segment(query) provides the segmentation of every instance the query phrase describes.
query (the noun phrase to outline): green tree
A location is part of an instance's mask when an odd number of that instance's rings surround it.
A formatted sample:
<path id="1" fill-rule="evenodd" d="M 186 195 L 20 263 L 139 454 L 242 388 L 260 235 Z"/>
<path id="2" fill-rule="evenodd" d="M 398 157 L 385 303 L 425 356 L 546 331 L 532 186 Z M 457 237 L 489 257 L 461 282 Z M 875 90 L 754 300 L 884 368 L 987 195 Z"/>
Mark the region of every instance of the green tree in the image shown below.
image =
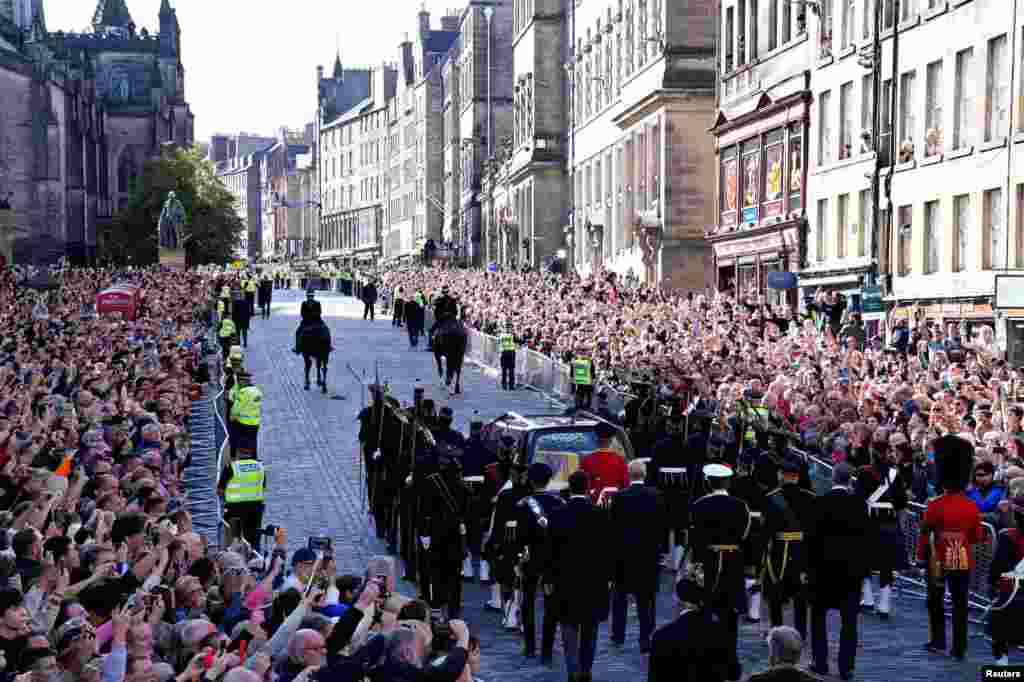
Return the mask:
<path id="1" fill-rule="evenodd" d="M 115 217 L 102 245 L 101 257 L 118 264 L 147 265 L 156 263 L 158 256 L 158 221 L 167 193 L 175 191 L 185 210 L 186 220 L 183 233 L 189 265 L 223 264 L 231 260 L 239 247 L 244 225 L 237 214 L 235 198 L 215 174 L 213 165 L 204 158 L 198 146 L 187 150 L 177 149 L 147 162 L 132 184 L 128 205 Z"/>

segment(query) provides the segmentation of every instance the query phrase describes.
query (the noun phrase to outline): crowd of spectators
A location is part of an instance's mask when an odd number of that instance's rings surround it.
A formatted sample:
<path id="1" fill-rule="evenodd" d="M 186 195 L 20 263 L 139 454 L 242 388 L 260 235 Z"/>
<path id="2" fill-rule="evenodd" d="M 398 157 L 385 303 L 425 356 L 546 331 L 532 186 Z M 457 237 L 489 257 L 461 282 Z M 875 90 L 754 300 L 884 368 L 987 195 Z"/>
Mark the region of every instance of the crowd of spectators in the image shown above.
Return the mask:
<path id="1" fill-rule="evenodd" d="M 844 296 L 818 290 L 805 305 L 770 304 L 755 292 L 681 292 L 650 287 L 606 273 L 586 277 L 535 272 L 494 273 L 445 269 L 405 269 L 384 274 L 387 290 L 421 291 L 428 299 L 446 285 L 459 302 L 464 322 L 483 333 L 495 334 L 507 323 L 522 345 L 564 363 L 581 354 L 594 359 L 600 385 L 625 392 L 639 376 L 667 396 L 696 390 L 726 416 L 739 398 L 758 396 L 822 458 L 859 465 L 870 463 L 871 453 L 880 451 L 905 469 L 904 480 L 912 482 L 912 499 L 922 503 L 935 490 L 929 443 L 947 432 L 966 437 L 976 445 L 977 476 L 971 493 L 992 522 L 1009 522 L 1007 498 L 1024 491 L 1024 434 L 1021 423 L 1024 382 L 1020 369 L 1005 362 L 989 325 L 926 319 L 917 311 L 909 318 L 890 317 L 873 335 Z"/>

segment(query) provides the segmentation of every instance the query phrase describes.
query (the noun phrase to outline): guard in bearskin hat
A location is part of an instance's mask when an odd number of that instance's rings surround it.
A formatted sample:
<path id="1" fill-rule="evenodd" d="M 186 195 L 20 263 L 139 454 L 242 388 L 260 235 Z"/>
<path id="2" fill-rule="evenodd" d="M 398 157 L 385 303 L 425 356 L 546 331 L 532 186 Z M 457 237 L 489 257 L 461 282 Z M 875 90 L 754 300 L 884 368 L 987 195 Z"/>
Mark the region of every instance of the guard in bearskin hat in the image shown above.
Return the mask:
<path id="1" fill-rule="evenodd" d="M 1024 530 L 1024 496 L 1017 496 L 1010 501 L 1016 527 L 1002 529 L 998 535 L 995 554 L 992 560 L 989 574 L 991 591 L 994 596 L 993 604 L 990 609 L 986 632 L 992 637 L 992 649 L 996 665 L 1009 665 L 1008 654 L 1010 647 L 1024 645 L 1024 631 L 1020 626 L 1024 613 Z"/>
<path id="2" fill-rule="evenodd" d="M 887 619 L 890 613 L 891 594 L 895 571 L 906 569 L 906 547 L 898 515 L 907 505 L 907 483 L 903 478 L 899 468 L 891 459 L 887 441 L 880 441 L 875 443 L 871 450 L 872 463 L 859 469 L 856 478 L 854 492 L 866 501 L 871 522 L 872 569 L 879 571 L 879 592 L 877 604 L 874 599 L 872 578 L 870 574 L 865 578 L 862 589 L 861 608 L 875 609 L 880 618 Z"/>
<path id="3" fill-rule="evenodd" d="M 925 645 L 926 649 L 935 653 L 944 653 L 946 648 L 944 598 L 947 587 L 952 599 L 952 621 L 953 641 L 951 655 L 958 660 L 964 660 L 967 647 L 968 592 L 970 572 L 973 568 L 973 546 L 980 541 L 982 532 L 980 512 L 974 502 L 963 493 L 970 478 L 975 448 L 968 441 L 949 434 L 934 441 L 937 479 L 944 492 L 929 501 L 920 529 L 917 548 L 917 560 L 928 562 L 929 582 L 927 598 L 930 626 L 930 639 Z"/>

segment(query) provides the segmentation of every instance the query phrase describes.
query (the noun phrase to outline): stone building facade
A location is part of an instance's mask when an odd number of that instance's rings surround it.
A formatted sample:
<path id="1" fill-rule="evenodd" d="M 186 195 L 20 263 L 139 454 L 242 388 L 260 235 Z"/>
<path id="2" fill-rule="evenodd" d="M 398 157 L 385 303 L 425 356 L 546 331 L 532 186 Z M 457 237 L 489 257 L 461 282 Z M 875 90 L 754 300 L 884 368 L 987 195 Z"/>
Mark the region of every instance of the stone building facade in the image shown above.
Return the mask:
<path id="1" fill-rule="evenodd" d="M 105 227 L 117 210 L 127 204 L 131 184 L 145 161 L 159 154 L 166 143 L 187 147 L 193 143 L 193 117 L 185 96 L 185 77 L 178 20 L 169 0 L 161 2 L 158 34 L 137 28 L 123 0 L 100 0 L 90 33 L 48 32 L 41 0 L 8 0 L 0 3 L 0 88 L 5 106 L 0 107 L 0 192 L 8 196 L 14 211 L 12 240 L 16 259 L 52 260 L 65 255 L 78 264 L 100 260 Z"/>
<path id="2" fill-rule="evenodd" d="M 504 138 L 511 133 L 513 116 L 512 5 L 488 0 L 474 0 L 463 10 L 458 23 L 459 37 L 450 51 L 443 68 L 444 91 L 445 199 L 446 209 L 443 241 L 454 243 L 459 259 L 476 266 L 484 264 L 482 182 L 484 164 Z"/>
<path id="3" fill-rule="evenodd" d="M 385 64 L 370 70 L 370 89 L 367 97 L 336 118 L 323 124 L 320 131 L 321 185 L 322 208 L 319 232 L 319 259 L 324 260 L 376 260 L 381 254 L 384 226 L 384 207 L 386 203 L 389 172 L 388 154 L 390 113 L 389 102 L 395 96 L 398 72 L 394 65 Z"/>
<path id="4" fill-rule="evenodd" d="M 573 200 L 570 250 L 576 270 L 585 273 L 607 268 L 622 275 L 633 274 L 648 282 L 702 291 L 712 268 L 704 231 L 714 218 L 716 161 L 712 138 L 706 133 L 715 116 L 715 3 L 708 0 L 615 0 L 577 6 L 571 15 L 574 39 L 572 56 L 571 133 Z"/>
<path id="5" fill-rule="evenodd" d="M 395 96 L 391 102 L 387 137 L 388 175 L 385 219 L 387 226 L 384 255 L 387 260 L 408 259 L 421 252 L 427 240 L 441 241 L 444 218 L 444 147 L 442 117 L 442 106 L 444 99 L 441 64 L 458 37 L 458 15 L 449 14 L 441 18 L 441 29 L 431 29 L 430 12 L 423 10 L 418 13 L 415 40 L 406 39 L 399 46 L 398 72 Z"/>
<path id="6" fill-rule="evenodd" d="M 263 229 L 261 255 L 263 260 L 288 260 L 303 259 L 305 250 L 303 242 L 301 184 L 299 180 L 298 159 L 300 155 L 311 153 L 313 145 L 307 143 L 306 131 L 293 130 L 282 128 L 275 143 L 266 151 L 260 169 L 261 194 L 263 215 L 262 222 Z"/>
<path id="7" fill-rule="evenodd" d="M 266 151 L 276 143 L 275 138 L 240 133 L 232 135 L 219 134 L 211 136 L 208 158 L 214 165 L 216 174 L 235 198 L 238 215 L 244 226 L 240 254 L 254 262 L 259 260 L 262 252 L 263 230 L 263 204 L 261 178 L 261 169 Z"/>

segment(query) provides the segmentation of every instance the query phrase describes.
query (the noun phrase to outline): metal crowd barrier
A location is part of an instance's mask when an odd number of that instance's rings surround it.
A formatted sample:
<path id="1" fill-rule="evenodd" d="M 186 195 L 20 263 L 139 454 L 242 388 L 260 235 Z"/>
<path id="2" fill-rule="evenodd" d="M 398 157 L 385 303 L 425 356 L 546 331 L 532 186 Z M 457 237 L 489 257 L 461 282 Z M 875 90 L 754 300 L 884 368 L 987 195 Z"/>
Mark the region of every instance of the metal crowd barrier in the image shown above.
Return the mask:
<path id="1" fill-rule="evenodd" d="M 572 399 L 572 384 L 569 366 L 528 348 L 517 352 L 517 383 L 560 398 Z M 989 573 L 994 552 L 997 533 L 993 526 L 986 522 L 983 526 L 986 538 L 972 549 L 976 568 L 972 572 L 969 591 L 969 605 L 976 609 L 986 610 L 990 606 L 989 589 Z M 500 368 L 500 354 L 497 338 L 468 327 L 470 338 L 469 360 L 490 368 Z M 916 565 L 916 544 L 926 506 L 911 502 L 901 519 L 907 550 L 908 566 Z M 822 495 L 832 488 L 832 464 L 817 457 L 809 456 L 811 481 L 816 493 Z M 925 597 L 928 577 L 914 569 L 899 574 L 898 587 L 900 593 L 915 597 Z M 598 385 L 596 389 L 605 393 L 609 410 L 616 414 L 621 414 L 630 396 L 609 385 Z M 425 324 L 427 331 L 434 322 L 432 311 L 428 308 L 425 312 Z M 972 621 L 980 624 L 979 618 Z"/>

